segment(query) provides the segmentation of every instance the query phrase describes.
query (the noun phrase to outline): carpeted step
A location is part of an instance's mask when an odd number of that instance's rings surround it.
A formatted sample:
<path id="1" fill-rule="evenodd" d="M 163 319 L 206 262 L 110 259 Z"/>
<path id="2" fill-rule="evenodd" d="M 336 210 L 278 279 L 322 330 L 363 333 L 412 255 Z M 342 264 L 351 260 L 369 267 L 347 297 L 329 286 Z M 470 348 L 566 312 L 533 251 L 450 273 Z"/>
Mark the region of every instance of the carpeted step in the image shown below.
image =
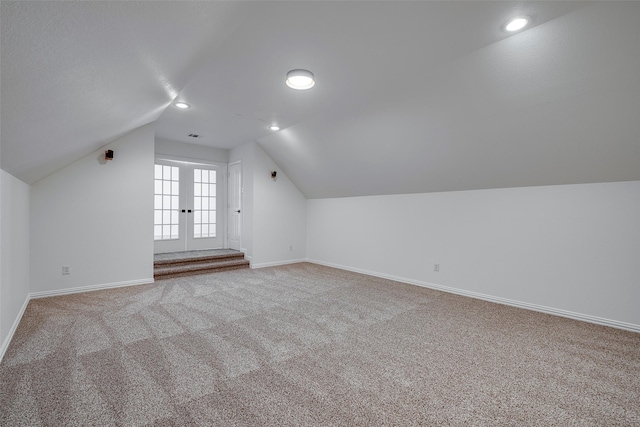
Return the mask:
<path id="1" fill-rule="evenodd" d="M 231 254 L 215 255 L 200 256 L 185 258 L 165 260 L 159 260 L 154 262 L 154 279 L 157 280 L 218 272 L 246 268 L 250 267 L 249 261 L 244 259 L 244 254 L 240 252 Z"/>
<path id="2" fill-rule="evenodd" d="M 250 262 L 242 258 L 235 257 L 229 260 L 198 261 L 176 265 L 167 265 L 156 267 L 154 270 L 154 279 L 157 280 L 169 278 L 186 276 L 199 274 L 203 274 L 245 268 L 249 268 Z"/>
<path id="3" fill-rule="evenodd" d="M 240 252 L 231 254 L 217 255 L 202 256 L 186 258 L 163 260 L 154 261 L 154 268 L 163 267 L 174 266 L 178 266 L 188 264 L 203 262 L 214 262 L 232 260 L 244 260 L 244 253 Z"/>

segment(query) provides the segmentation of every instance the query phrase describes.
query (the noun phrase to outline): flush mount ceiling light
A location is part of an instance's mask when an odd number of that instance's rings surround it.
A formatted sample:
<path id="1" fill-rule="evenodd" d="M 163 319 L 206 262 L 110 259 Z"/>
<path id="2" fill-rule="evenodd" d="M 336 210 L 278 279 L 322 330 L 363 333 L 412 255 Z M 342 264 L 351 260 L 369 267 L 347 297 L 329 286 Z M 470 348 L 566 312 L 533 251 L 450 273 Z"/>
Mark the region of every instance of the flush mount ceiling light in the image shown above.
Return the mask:
<path id="1" fill-rule="evenodd" d="M 274 124 L 270 126 L 269 125 L 269 129 L 273 131 L 277 131 L 281 129 L 280 128 L 278 125 Z"/>
<path id="2" fill-rule="evenodd" d="M 178 108 L 182 109 L 186 109 L 190 107 L 190 105 L 186 103 L 182 102 L 176 102 L 174 105 Z"/>
<path id="3" fill-rule="evenodd" d="M 299 90 L 304 90 L 312 88 L 315 84 L 314 75 L 310 71 L 302 69 L 296 69 L 288 72 L 286 79 L 286 84 L 291 88 Z"/>
<path id="4" fill-rule="evenodd" d="M 512 19 L 503 27 L 505 32 L 513 32 L 521 30 L 529 24 L 532 19 L 528 16 L 519 16 Z"/>

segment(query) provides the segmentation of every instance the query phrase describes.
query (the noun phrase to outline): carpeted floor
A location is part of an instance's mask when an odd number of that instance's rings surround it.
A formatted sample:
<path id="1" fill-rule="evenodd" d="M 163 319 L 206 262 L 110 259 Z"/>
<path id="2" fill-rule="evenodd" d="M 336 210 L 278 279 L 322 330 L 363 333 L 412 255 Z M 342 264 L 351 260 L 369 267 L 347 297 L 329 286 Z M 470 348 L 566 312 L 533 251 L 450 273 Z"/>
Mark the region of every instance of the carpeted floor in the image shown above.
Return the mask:
<path id="1" fill-rule="evenodd" d="M 255 270 L 242 270 L 167 280 L 155 284 L 32 300 L 0 367 L 0 426 L 124 425 L 309 426 L 640 426 L 640 335 L 309 264 L 298 264 Z"/>

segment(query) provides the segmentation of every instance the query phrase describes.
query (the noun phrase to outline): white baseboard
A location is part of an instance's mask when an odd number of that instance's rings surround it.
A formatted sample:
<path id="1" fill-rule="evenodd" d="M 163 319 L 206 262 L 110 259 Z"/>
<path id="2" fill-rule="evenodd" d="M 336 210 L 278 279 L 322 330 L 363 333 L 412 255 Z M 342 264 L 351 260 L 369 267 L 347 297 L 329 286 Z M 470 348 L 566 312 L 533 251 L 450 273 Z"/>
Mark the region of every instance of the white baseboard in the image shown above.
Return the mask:
<path id="1" fill-rule="evenodd" d="M 0 362 L 2 362 L 4 356 L 6 351 L 21 320 L 23 316 L 30 299 L 28 294 L 17 316 L 13 323 L 11 328 L 0 349 Z"/>
<path id="2" fill-rule="evenodd" d="M 145 284 L 150 284 L 154 283 L 154 278 L 149 278 L 147 279 L 139 279 L 135 280 L 102 284 L 56 290 L 49 291 L 35 292 L 29 294 L 30 299 L 34 299 L 72 294 L 92 291 L 116 288 L 121 287 Z"/>
<path id="3" fill-rule="evenodd" d="M 640 325 L 633 324 L 570 311 L 523 302 L 465 290 L 406 278 L 352 267 L 310 259 L 306 259 L 306 262 L 312 263 L 382 278 L 432 289 L 482 300 L 544 313 L 572 319 L 611 327 L 628 331 L 640 333 Z"/>
<path id="4" fill-rule="evenodd" d="M 255 269 L 269 267 L 299 263 L 306 262 L 308 261 L 305 259 L 297 259 L 295 260 L 278 261 L 274 262 L 258 263 L 257 264 L 251 263 L 251 269 Z"/>

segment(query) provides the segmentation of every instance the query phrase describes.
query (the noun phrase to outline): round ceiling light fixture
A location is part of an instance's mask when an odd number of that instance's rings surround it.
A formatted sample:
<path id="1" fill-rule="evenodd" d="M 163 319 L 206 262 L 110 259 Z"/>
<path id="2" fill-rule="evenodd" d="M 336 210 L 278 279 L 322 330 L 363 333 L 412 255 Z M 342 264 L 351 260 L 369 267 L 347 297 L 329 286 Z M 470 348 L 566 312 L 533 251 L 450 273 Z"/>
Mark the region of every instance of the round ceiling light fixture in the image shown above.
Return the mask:
<path id="1" fill-rule="evenodd" d="M 278 125 L 274 124 L 270 126 L 269 125 L 269 129 L 272 131 L 276 131 L 280 130 L 280 127 Z"/>
<path id="2" fill-rule="evenodd" d="M 506 32 L 515 32 L 520 30 L 526 27 L 531 21 L 531 17 L 527 16 L 519 16 L 512 19 L 503 27 Z"/>
<path id="3" fill-rule="evenodd" d="M 299 90 L 304 90 L 312 88 L 315 84 L 314 76 L 312 72 L 302 69 L 296 69 L 288 72 L 286 78 L 286 84 L 291 88 Z"/>
<path id="4" fill-rule="evenodd" d="M 190 107 L 190 105 L 184 102 L 176 102 L 174 105 L 178 108 L 182 109 L 186 109 Z"/>

